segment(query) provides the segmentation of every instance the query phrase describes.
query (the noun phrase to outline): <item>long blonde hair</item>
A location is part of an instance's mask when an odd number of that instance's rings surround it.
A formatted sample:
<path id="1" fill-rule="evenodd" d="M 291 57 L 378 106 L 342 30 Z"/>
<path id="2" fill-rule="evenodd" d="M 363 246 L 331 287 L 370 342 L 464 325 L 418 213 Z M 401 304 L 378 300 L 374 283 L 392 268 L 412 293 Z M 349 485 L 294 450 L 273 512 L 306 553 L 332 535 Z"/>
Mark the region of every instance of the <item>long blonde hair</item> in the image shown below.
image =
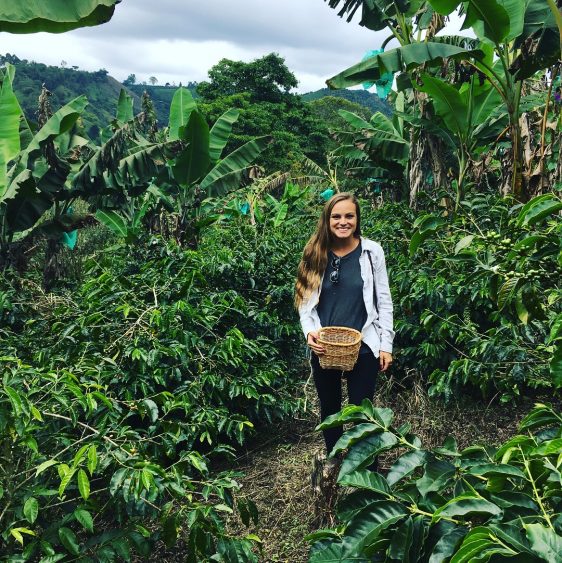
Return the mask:
<path id="1" fill-rule="evenodd" d="M 332 196 L 326 203 L 320 217 L 315 231 L 308 241 L 304 248 L 302 258 L 299 264 L 295 289 L 294 305 L 297 309 L 301 306 L 302 302 L 308 298 L 312 292 L 318 288 L 327 265 L 328 251 L 332 247 L 333 236 L 330 230 L 330 220 L 333 208 L 338 203 L 345 200 L 350 200 L 356 205 L 357 227 L 353 235 L 357 239 L 360 235 L 360 209 L 356 197 L 350 193 L 344 192 Z"/>

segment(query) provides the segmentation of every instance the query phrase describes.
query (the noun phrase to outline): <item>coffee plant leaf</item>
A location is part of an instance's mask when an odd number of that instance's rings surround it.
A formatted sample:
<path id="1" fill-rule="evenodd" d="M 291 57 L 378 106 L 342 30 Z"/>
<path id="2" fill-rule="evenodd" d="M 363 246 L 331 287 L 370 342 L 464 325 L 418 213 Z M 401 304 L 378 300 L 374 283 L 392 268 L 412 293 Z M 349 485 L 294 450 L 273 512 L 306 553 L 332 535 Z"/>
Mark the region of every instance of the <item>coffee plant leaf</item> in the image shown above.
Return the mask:
<path id="1" fill-rule="evenodd" d="M 30 497 L 24 502 L 23 512 L 24 516 L 29 523 L 32 524 L 36 521 L 39 511 L 39 504 L 36 498 Z"/>
<path id="2" fill-rule="evenodd" d="M 364 547 L 374 542 L 383 531 L 405 517 L 409 513 L 402 504 L 388 500 L 381 500 L 373 503 L 364 508 L 352 518 L 347 527 L 343 540 L 344 551 L 348 555 L 359 554 Z"/>
<path id="3" fill-rule="evenodd" d="M 127 562 L 131 561 L 131 550 L 127 541 L 127 539 L 123 538 L 117 538 L 111 542 L 111 545 L 117 555 L 125 561 Z"/>
<path id="4" fill-rule="evenodd" d="M 473 561 L 486 561 L 494 554 L 505 555 L 509 556 L 516 555 L 515 551 L 501 545 L 492 535 L 486 527 L 476 527 L 467 534 L 458 550 L 451 559 L 451 563 L 469 563 Z"/>
<path id="5" fill-rule="evenodd" d="M 86 510 L 82 509 L 76 509 L 73 514 L 76 521 L 80 523 L 85 530 L 93 534 L 93 519 L 91 513 Z"/>
<path id="6" fill-rule="evenodd" d="M 365 467 L 372 463 L 379 453 L 393 447 L 398 441 L 397 437 L 393 434 L 388 432 L 384 432 L 369 436 L 360 442 L 353 445 L 344 459 L 339 472 L 338 480 L 357 469 Z"/>
<path id="7" fill-rule="evenodd" d="M 532 226 L 543 219 L 562 210 L 562 202 L 559 197 L 552 193 L 548 193 L 535 197 L 523 206 L 518 216 L 516 224 L 520 227 L 527 226 Z"/>
<path id="8" fill-rule="evenodd" d="M 37 467 L 35 471 L 35 477 L 36 477 L 42 473 L 48 468 L 58 464 L 59 462 L 53 458 L 42 463 L 38 466 Z"/>
<path id="9" fill-rule="evenodd" d="M 77 480 L 79 492 L 84 500 L 88 500 L 90 493 L 90 483 L 88 477 L 86 473 L 82 468 L 78 472 Z"/>
<path id="10" fill-rule="evenodd" d="M 469 247 L 472 243 L 475 237 L 475 235 L 467 235 L 460 239 L 455 246 L 454 250 L 454 254 L 456 255 L 463 250 Z"/>
<path id="11" fill-rule="evenodd" d="M 527 494 L 515 491 L 508 491 L 501 491 L 490 495 L 490 500 L 503 509 L 509 509 L 513 507 L 524 508 L 534 512 L 538 512 L 538 506 L 531 496 Z"/>
<path id="12" fill-rule="evenodd" d="M 70 528 L 66 527 L 61 527 L 58 532 L 59 538 L 61 542 L 70 554 L 75 555 L 79 555 L 80 551 L 80 547 L 76 535 Z"/>
<path id="13" fill-rule="evenodd" d="M 428 563 L 440 563 L 448 559 L 455 551 L 458 545 L 467 532 L 467 527 L 459 526 L 448 530 L 438 539 L 431 553 Z M 440 521 L 437 525 L 442 523 Z"/>
<path id="14" fill-rule="evenodd" d="M 518 468 L 507 464 L 480 464 L 470 467 L 466 472 L 471 475 L 478 475 L 482 476 L 495 475 L 505 476 L 522 478 L 526 478 L 525 474 Z"/>
<path id="15" fill-rule="evenodd" d="M 95 444 L 89 446 L 87 457 L 88 461 L 87 462 L 87 467 L 91 477 L 96 469 L 98 461 L 97 453 L 97 449 Z"/>
<path id="16" fill-rule="evenodd" d="M 346 406 L 343 410 L 327 417 L 316 427 L 316 430 L 323 430 L 339 426 L 344 422 L 368 422 L 368 417 L 362 410 L 360 406 Z"/>
<path id="17" fill-rule="evenodd" d="M 357 425 L 340 437 L 330 454 L 332 456 L 336 455 L 366 437 L 373 434 L 379 433 L 383 431 L 380 427 L 381 426 L 370 423 L 362 423 Z"/>
<path id="18" fill-rule="evenodd" d="M 427 452 L 424 450 L 418 450 L 405 453 L 393 463 L 388 472 L 386 477 L 388 484 L 392 486 L 396 484 L 398 481 L 414 472 L 417 468 L 422 466 L 427 461 Z"/>
<path id="19" fill-rule="evenodd" d="M 524 525 L 527 537 L 534 552 L 549 562 L 555 562 L 559 561 L 562 553 L 562 537 L 555 532 L 553 528 L 544 526 L 538 523 Z"/>
<path id="20" fill-rule="evenodd" d="M 464 493 L 448 501 L 434 512 L 433 516 L 433 520 L 446 517 L 451 518 L 457 516 L 463 516 L 474 513 L 480 513 L 489 514 L 493 516 L 500 515 L 502 512 L 501 508 L 487 500 L 471 492 L 469 493 Z"/>
<path id="21" fill-rule="evenodd" d="M 340 485 L 346 485 L 361 489 L 365 489 L 388 496 L 392 496 L 391 490 L 385 478 L 378 473 L 367 470 L 359 470 L 344 476 L 339 481 Z"/>
<path id="22" fill-rule="evenodd" d="M 562 415 L 554 411 L 550 404 L 536 403 L 533 409 L 524 417 L 519 426 L 519 431 L 533 430 L 554 425 L 562 424 Z M 501 450 L 503 448 L 499 448 L 498 455 Z M 518 438 L 523 439 L 523 437 L 515 437 Z M 510 444 L 509 440 L 506 444 Z"/>
<path id="23" fill-rule="evenodd" d="M 375 408 L 372 415 L 375 420 L 381 425 L 384 430 L 389 430 L 390 426 L 392 423 L 394 416 L 394 414 L 392 410 L 388 408 Z"/>
<path id="24" fill-rule="evenodd" d="M 337 543 L 333 542 L 327 545 L 323 545 L 321 541 L 311 551 L 309 559 L 309 563 L 350 563 L 350 561 L 361 563 L 368 563 L 372 560 L 370 558 L 359 556 L 354 556 L 351 560 L 347 555 L 343 545 L 341 542 Z"/>
<path id="25" fill-rule="evenodd" d="M 430 493 L 439 491 L 449 486 L 454 479 L 457 470 L 456 466 L 446 460 L 436 459 L 432 459 L 425 464 L 423 476 L 416 481 L 416 486 L 421 495 L 425 497 Z"/>
<path id="26" fill-rule="evenodd" d="M 391 559 L 407 563 L 410 561 L 409 556 L 409 552 L 411 548 L 414 534 L 414 521 L 411 517 L 407 517 L 397 528 L 393 534 L 387 551 L 388 555 Z"/>

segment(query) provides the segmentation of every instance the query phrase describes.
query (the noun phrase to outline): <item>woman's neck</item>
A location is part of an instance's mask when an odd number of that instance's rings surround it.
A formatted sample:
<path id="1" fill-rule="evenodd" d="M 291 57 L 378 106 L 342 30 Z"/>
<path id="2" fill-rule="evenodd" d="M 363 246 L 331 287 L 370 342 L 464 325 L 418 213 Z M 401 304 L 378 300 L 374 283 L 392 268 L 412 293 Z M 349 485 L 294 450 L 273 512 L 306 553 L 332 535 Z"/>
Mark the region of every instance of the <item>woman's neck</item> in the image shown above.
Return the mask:
<path id="1" fill-rule="evenodd" d="M 336 240 L 332 241 L 330 249 L 334 254 L 339 255 L 344 255 L 356 249 L 360 242 L 360 239 L 354 236 L 349 239 L 341 240 Z"/>

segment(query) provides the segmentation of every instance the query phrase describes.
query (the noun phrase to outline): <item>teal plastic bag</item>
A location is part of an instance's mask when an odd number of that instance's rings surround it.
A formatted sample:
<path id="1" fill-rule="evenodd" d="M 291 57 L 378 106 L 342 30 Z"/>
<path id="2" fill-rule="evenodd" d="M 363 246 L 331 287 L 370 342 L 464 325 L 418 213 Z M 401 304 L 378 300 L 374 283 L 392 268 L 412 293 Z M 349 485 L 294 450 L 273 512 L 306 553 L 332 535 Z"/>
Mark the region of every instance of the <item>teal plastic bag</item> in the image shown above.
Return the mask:
<path id="1" fill-rule="evenodd" d="M 376 82 L 366 82 L 362 84 L 363 88 L 367 90 L 373 86 L 376 86 L 377 96 L 381 99 L 386 99 L 392 88 L 394 77 L 393 73 L 385 72 Z M 371 50 L 366 52 L 362 59 L 364 61 L 380 54 L 384 53 L 384 49 L 379 49 L 375 50 Z"/>
<path id="2" fill-rule="evenodd" d="M 63 245 L 68 247 L 71 251 L 74 249 L 77 243 L 77 239 L 78 231 L 74 230 L 70 232 L 63 232 L 61 235 L 60 241 Z M 72 207 L 69 207 L 66 213 L 68 215 L 72 214 L 73 210 Z"/>
<path id="3" fill-rule="evenodd" d="M 321 193 L 320 192 L 320 196 L 324 201 L 328 201 L 334 194 L 335 193 L 333 189 L 329 188 L 328 188 Z"/>

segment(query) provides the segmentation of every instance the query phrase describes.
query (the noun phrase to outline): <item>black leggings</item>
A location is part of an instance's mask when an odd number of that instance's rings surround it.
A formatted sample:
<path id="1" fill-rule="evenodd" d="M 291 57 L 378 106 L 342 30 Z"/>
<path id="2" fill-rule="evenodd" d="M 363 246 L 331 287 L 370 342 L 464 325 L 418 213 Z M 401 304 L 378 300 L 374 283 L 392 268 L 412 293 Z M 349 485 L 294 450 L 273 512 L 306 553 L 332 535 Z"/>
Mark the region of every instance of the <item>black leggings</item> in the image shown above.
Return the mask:
<path id="1" fill-rule="evenodd" d="M 365 399 L 373 400 L 379 366 L 379 361 L 370 350 L 368 353 L 360 354 L 357 362 L 352 371 L 343 373 L 343 377 L 347 378 L 349 404 L 359 405 Z M 321 369 L 318 358 L 313 352 L 311 362 L 314 380 L 320 402 L 321 420 L 341 410 L 342 406 L 342 370 Z M 329 454 L 343 433 L 342 426 L 323 430 L 327 453 Z"/>

